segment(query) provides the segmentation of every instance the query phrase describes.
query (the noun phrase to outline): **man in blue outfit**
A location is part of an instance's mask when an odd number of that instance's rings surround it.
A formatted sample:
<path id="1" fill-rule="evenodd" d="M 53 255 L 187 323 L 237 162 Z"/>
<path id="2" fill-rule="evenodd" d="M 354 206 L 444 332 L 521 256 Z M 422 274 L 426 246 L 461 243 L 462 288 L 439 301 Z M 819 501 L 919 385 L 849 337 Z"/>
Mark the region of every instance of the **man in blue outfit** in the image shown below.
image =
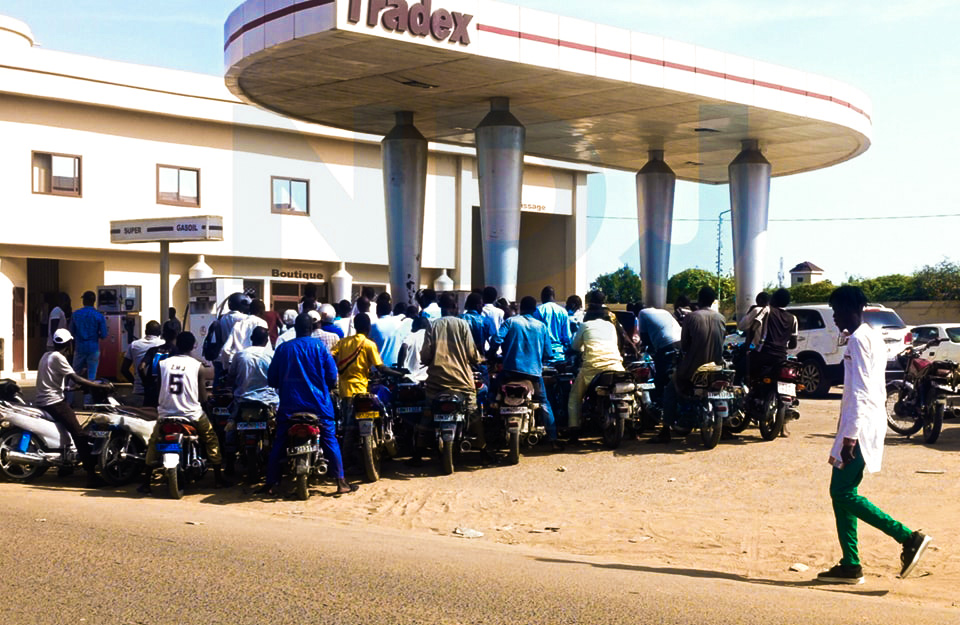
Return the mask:
<path id="1" fill-rule="evenodd" d="M 279 401 L 275 442 L 268 462 L 266 481 L 260 492 L 275 494 L 280 480 L 280 463 L 286 452 L 290 415 L 303 412 L 317 415 L 319 423 L 321 448 L 330 462 L 330 472 L 337 480 L 337 494 L 349 493 L 353 490 L 344 478 L 341 452 L 336 436 L 336 427 L 331 392 L 337 383 L 337 369 L 334 359 L 322 341 L 312 337 L 314 322 L 309 314 L 299 314 L 295 322 L 296 338 L 285 342 L 278 347 L 268 370 L 268 383 L 279 392 Z"/>
<path id="2" fill-rule="evenodd" d="M 549 363 L 565 361 L 565 353 L 571 342 L 569 314 L 565 308 L 555 303 L 555 292 L 553 286 L 547 286 L 542 289 L 541 296 L 541 305 L 536 308 L 533 317 L 546 325 L 549 337 L 550 357 L 545 361 Z"/>
<path id="3" fill-rule="evenodd" d="M 100 354 L 99 340 L 107 338 L 108 334 L 107 327 L 104 315 L 95 309 L 96 295 L 91 291 L 86 291 L 82 296 L 83 307 L 75 312 L 71 319 L 71 331 L 75 341 L 75 352 L 72 365 L 74 370 L 78 375 L 84 373 L 87 379 L 96 380 Z M 85 395 L 85 401 L 89 402 L 89 395 Z"/>
<path id="4" fill-rule="evenodd" d="M 499 346 L 502 350 L 502 363 L 503 367 L 498 384 L 516 380 L 528 380 L 534 384 L 534 400 L 539 403 L 541 419 L 554 450 L 561 450 L 562 446 L 557 439 L 557 431 L 553 411 L 546 393 L 542 375 L 544 362 L 553 355 L 546 325 L 534 317 L 538 307 L 533 297 L 527 296 L 520 301 L 520 314 L 509 318 L 504 321 L 497 336 L 491 338 L 491 352 L 495 352 Z"/>
<path id="5" fill-rule="evenodd" d="M 489 346 L 489 339 L 491 335 L 490 329 L 492 326 L 489 318 L 483 316 L 482 311 L 483 304 L 481 295 L 478 293 L 471 293 L 467 298 L 465 302 L 465 310 L 461 318 L 465 320 L 469 324 L 471 333 L 477 348 L 481 353 L 485 353 Z"/>

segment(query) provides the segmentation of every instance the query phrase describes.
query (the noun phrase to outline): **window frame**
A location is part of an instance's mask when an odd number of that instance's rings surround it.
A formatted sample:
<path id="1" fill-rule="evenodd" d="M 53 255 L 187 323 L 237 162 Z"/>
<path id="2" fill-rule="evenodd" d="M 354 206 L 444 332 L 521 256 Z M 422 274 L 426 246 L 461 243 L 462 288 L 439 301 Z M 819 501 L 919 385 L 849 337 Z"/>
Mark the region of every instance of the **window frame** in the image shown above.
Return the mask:
<path id="1" fill-rule="evenodd" d="M 288 176 L 283 176 L 271 175 L 270 180 L 270 202 L 271 214 L 291 215 L 302 216 L 310 216 L 310 179 L 296 178 Z M 274 194 L 274 185 L 277 180 L 292 182 L 301 182 L 306 184 L 306 199 L 307 203 L 305 211 L 299 211 L 291 209 L 277 209 Z"/>
<path id="2" fill-rule="evenodd" d="M 201 204 L 201 168 L 159 163 L 156 166 L 156 203 L 163 205 L 200 208 Z M 178 181 L 178 198 L 180 197 L 179 180 L 180 172 L 184 170 L 195 172 L 197 177 L 197 199 L 195 203 L 181 200 L 166 200 L 161 197 L 160 182 L 160 168 L 173 169 L 177 171 Z"/>
<path id="3" fill-rule="evenodd" d="M 32 194 L 82 198 L 83 181 L 82 178 L 83 174 L 82 155 L 70 154 L 53 152 L 36 150 L 31 150 L 30 163 L 30 170 L 31 190 Z M 52 182 L 53 174 L 53 168 L 52 161 L 53 157 L 73 158 L 77 160 L 77 188 L 76 192 L 65 192 L 55 190 Z M 34 161 L 37 154 L 46 155 L 51 157 L 51 166 L 50 170 L 51 186 L 50 184 L 51 191 L 39 191 L 35 190 L 36 185 L 34 178 Z"/>
<path id="4" fill-rule="evenodd" d="M 822 314 L 818 310 L 812 309 L 793 309 L 789 311 L 798 319 L 798 331 L 800 332 L 821 330 L 826 328 L 826 324 Z M 802 327 L 807 324 L 805 323 L 815 319 L 819 322 L 815 327 Z M 803 323 L 800 318 L 805 318 Z"/>

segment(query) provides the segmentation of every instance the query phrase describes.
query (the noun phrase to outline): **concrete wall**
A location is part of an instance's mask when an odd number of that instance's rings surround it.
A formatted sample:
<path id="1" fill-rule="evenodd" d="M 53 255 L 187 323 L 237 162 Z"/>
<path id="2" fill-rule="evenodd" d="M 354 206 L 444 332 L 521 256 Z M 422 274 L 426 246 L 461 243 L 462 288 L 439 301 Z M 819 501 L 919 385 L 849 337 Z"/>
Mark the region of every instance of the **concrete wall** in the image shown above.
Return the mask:
<path id="1" fill-rule="evenodd" d="M 907 325 L 919 325 L 931 323 L 960 323 L 960 301 L 913 301 L 911 302 L 883 302 L 885 306 L 895 309 Z"/>

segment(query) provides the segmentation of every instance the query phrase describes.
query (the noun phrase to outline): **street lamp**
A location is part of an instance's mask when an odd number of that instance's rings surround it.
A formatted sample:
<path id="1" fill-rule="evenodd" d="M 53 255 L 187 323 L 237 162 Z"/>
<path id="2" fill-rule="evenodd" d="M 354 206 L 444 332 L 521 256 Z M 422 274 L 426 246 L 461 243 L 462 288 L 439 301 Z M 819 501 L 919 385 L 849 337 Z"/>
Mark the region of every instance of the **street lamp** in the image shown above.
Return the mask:
<path id="1" fill-rule="evenodd" d="M 718 301 L 722 299 L 721 276 L 722 237 L 722 224 L 724 215 L 732 212 L 732 209 L 728 209 L 718 214 L 717 239 L 717 279 L 718 281 L 717 296 Z"/>

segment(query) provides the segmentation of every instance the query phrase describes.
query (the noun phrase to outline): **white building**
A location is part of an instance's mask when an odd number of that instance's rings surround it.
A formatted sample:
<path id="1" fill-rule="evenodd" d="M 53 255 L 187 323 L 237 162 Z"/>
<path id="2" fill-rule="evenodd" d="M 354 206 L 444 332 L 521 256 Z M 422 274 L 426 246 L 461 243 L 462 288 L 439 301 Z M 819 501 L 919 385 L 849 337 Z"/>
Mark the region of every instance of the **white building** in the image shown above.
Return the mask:
<path id="1" fill-rule="evenodd" d="M 343 261 L 357 288 L 368 283 L 382 289 L 389 283 L 380 136 L 357 134 L 279 117 L 239 102 L 227 89 L 222 78 L 73 55 L 36 48 L 27 25 L 0 16 L 0 169 L 4 222 L 0 235 L 0 371 L 5 375 L 34 367 L 45 346 L 44 316 L 60 290 L 70 295 L 76 309 L 82 292 L 104 285 L 142 285 L 144 321 L 160 318 L 157 244 L 111 245 L 108 223 L 112 220 L 216 214 L 224 219 L 224 241 L 172 245 L 171 300 L 182 316 L 187 304 L 187 271 L 202 253 L 217 275 L 241 277 L 275 309 L 287 309 L 307 281 L 325 285 Z M 586 291 L 586 177 L 593 167 L 526 157 L 524 175 L 519 294 L 538 293 L 543 285 L 552 284 L 560 295 Z M 482 285 L 475 152 L 467 148 L 430 143 L 421 279 L 427 286 L 446 268 L 459 291 Z"/>
<path id="2" fill-rule="evenodd" d="M 791 286 L 795 286 L 799 284 L 815 284 L 824 280 L 824 270 L 813 263 L 808 261 L 800 263 L 790 270 L 791 280 Z"/>

